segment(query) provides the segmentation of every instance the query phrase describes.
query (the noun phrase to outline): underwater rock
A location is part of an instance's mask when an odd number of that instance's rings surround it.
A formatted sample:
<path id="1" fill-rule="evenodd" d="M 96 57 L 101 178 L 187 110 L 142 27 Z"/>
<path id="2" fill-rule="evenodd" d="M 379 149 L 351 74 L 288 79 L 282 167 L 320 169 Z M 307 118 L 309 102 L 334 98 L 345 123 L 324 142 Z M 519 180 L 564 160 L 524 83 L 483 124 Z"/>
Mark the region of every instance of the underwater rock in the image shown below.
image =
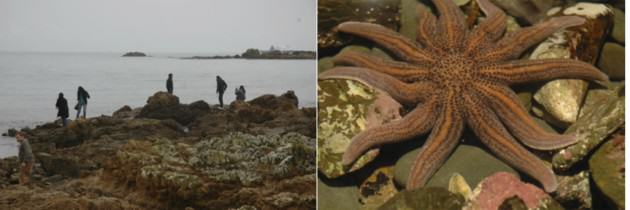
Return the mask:
<path id="1" fill-rule="evenodd" d="M 323 57 L 325 58 L 320 58 L 318 61 L 318 73 L 321 73 L 325 71 L 326 70 L 330 69 L 334 67 L 333 58 L 331 57 Z"/>
<path id="2" fill-rule="evenodd" d="M 625 142 L 625 136 L 621 135 L 614 135 L 612 139 L 604 143 L 592 156 L 589 161 L 589 167 L 592 172 L 593 179 L 597 187 L 604 195 L 611 204 L 610 206 L 619 209 L 625 209 L 625 163 L 624 158 Z"/>
<path id="3" fill-rule="evenodd" d="M 488 176 L 497 172 L 506 172 L 514 174 L 518 174 L 517 172 L 502 161 L 497 159 L 492 155 L 475 146 L 460 144 L 446 161 L 429 180 L 426 185 L 447 188 L 449 185 L 450 179 L 453 174 L 459 174 L 465 178 L 471 186 L 475 186 L 483 179 Z M 396 162 L 395 169 L 395 173 L 394 177 L 397 184 L 405 186 L 407 182 L 408 176 L 420 148 L 417 148 L 404 155 Z"/>
<path id="4" fill-rule="evenodd" d="M 552 8 L 554 2 L 549 0 L 493 0 L 491 1 L 504 10 L 508 14 L 515 17 L 526 20 L 528 23 L 532 24 L 536 23 L 545 18 L 547 11 Z"/>
<path id="5" fill-rule="evenodd" d="M 397 31 L 400 17 L 399 12 L 400 0 L 384 0 L 380 1 L 364 0 L 348 1 L 326 0 L 318 1 L 317 15 L 318 13 L 318 53 L 322 53 L 327 48 L 339 47 L 348 43 L 353 39 L 348 36 L 339 35 L 335 29 L 340 23 L 348 21 L 368 22 L 382 25 Z"/>
<path id="6" fill-rule="evenodd" d="M 604 39 L 607 35 L 607 30 L 612 23 L 612 12 L 608 7 L 602 4 L 584 3 L 578 3 L 579 4 L 559 10 L 555 10 L 556 12 L 550 12 L 551 16 L 568 15 L 576 15 L 585 18 L 586 22 L 582 25 L 570 28 L 557 32 L 538 45 L 530 57 L 530 59 L 563 58 L 574 58 L 589 63 L 594 64 L 598 57 Z M 539 90 L 534 95 L 534 99 L 543 106 L 551 118 L 545 118 L 551 123 L 564 128 L 574 123 L 577 119 L 578 113 L 588 87 L 588 83 L 582 80 L 560 79 L 548 82 Z"/>
<path id="7" fill-rule="evenodd" d="M 611 33 L 611 37 L 616 41 L 622 44 L 625 44 L 625 12 L 617 8 L 613 8 L 614 18 L 614 25 Z"/>
<path id="8" fill-rule="evenodd" d="M 599 60 L 597 65 L 600 70 L 605 73 L 613 80 L 625 80 L 625 50 L 624 46 L 615 43 L 609 42 L 604 44 Z"/>
<path id="9" fill-rule="evenodd" d="M 480 210 L 497 210 L 506 201 L 513 197 L 517 197 L 530 209 L 538 208 L 549 209 L 555 209 L 548 206 L 559 206 L 554 200 L 541 189 L 531 184 L 521 182 L 519 178 L 513 174 L 504 172 L 497 172 L 481 181 L 473 192 L 473 197 L 467 205 L 467 209 Z"/>
<path id="10" fill-rule="evenodd" d="M 570 207 L 570 209 L 579 209 L 583 210 L 588 209 L 592 209 L 593 201 L 590 184 L 590 176 L 588 171 L 582 171 L 577 174 L 570 176 L 558 176 L 558 187 L 554 195 L 554 199 L 566 207 Z"/>
<path id="11" fill-rule="evenodd" d="M 360 197 L 360 201 L 363 205 L 363 209 L 375 209 L 380 206 L 396 194 L 398 191 L 393 180 L 393 166 L 383 166 L 374 171 L 359 187 Z"/>
<path id="12" fill-rule="evenodd" d="M 379 208 L 379 210 L 388 210 L 411 209 L 429 209 L 452 210 L 460 210 L 463 206 L 465 202 L 464 198 L 461 195 L 452 193 L 445 188 L 431 187 L 422 188 L 411 190 L 404 190 L 397 194 Z"/>
<path id="13" fill-rule="evenodd" d="M 335 180 L 325 181 L 318 179 L 317 185 L 318 189 L 318 194 L 317 199 L 318 205 L 318 209 L 325 210 L 346 210 L 361 209 L 362 205 L 359 202 L 359 190 L 356 186 L 352 185 L 348 186 Z"/>
<path id="14" fill-rule="evenodd" d="M 318 82 L 318 121 L 318 168 L 323 174 L 329 178 L 337 177 L 360 168 L 375 158 L 378 153 L 378 149 L 374 149 L 369 151 L 359 158 L 349 170 L 345 169 L 341 162 L 341 157 L 350 143 L 353 136 L 366 129 L 400 118 L 399 112 L 401 107 L 397 102 L 384 92 L 367 87 L 361 83 L 350 80 L 327 80 Z"/>
<path id="15" fill-rule="evenodd" d="M 583 108 L 591 110 L 582 114 L 575 124 L 571 125 L 564 133 L 574 133 L 578 139 L 577 143 L 561 150 L 553 156 L 552 163 L 554 169 L 562 170 L 566 170 L 581 160 L 588 155 L 590 151 L 597 147 L 606 137 L 618 128 L 624 123 L 624 116 L 625 110 L 624 103 L 625 97 L 617 95 L 618 90 L 609 90 L 612 92 L 605 97 L 596 97 L 588 98 L 584 105 L 589 105 L 597 108 L 587 108 L 586 106 Z"/>
<path id="16" fill-rule="evenodd" d="M 417 36 L 416 37 L 417 25 L 417 19 L 420 14 L 416 11 L 416 6 L 421 5 L 419 6 L 427 7 L 415 0 L 400 0 L 400 26 L 399 33 L 410 39 L 415 40 Z"/>

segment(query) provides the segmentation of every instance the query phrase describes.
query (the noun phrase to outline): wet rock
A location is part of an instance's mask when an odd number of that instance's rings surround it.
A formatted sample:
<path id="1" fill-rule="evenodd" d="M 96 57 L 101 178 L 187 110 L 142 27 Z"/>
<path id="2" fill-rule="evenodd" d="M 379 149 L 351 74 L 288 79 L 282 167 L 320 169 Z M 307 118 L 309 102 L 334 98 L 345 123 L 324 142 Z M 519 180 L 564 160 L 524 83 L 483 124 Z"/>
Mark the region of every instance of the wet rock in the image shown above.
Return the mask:
<path id="1" fill-rule="evenodd" d="M 427 186 L 448 187 L 450 179 L 455 173 L 459 174 L 465 178 L 471 186 L 475 186 L 483 179 L 488 176 L 497 172 L 506 172 L 514 174 L 518 174 L 517 172 L 507 165 L 490 154 L 477 147 L 468 145 L 460 144 L 446 161 L 427 183 Z M 396 183 L 402 186 L 406 185 L 408 178 L 409 172 L 420 148 L 418 148 L 404 155 L 396 162 L 395 169 L 395 179 Z"/>
<path id="2" fill-rule="evenodd" d="M 586 22 L 582 25 L 557 32 L 538 45 L 531 55 L 529 59 L 564 58 L 576 58 L 582 61 L 593 64 L 595 63 L 604 40 L 607 35 L 607 29 L 612 23 L 612 13 L 610 9 L 603 4 L 583 3 L 578 3 L 576 5 L 559 10 L 555 13 L 551 12 L 550 15 L 558 16 L 563 15 L 577 15 L 585 18 Z M 578 113 L 588 87 L 588 82 L 581 80 L 566 80 L 562 79 L 548 82 L 539 91 L 534 94 L 534 99 L 544 107 L 545 111 L 550 114 L 545 119 L 555 125 L 564 128 L 573 123 L 577 120 Z"/>
<path id="3" fill-rule="evenodd" d="M 318 188 L 318 197 L 317 195 L 318 208 L 324 210 L 342 210 L 361 209 L 362 205 L 359 202 L 359 189 L 354 185 L 349 186 L 333 181 L 327 181 L 325 182 L 319 179 L 318 180 L 317 184 Z"/>
<path id="4" fill-rule="evenodd" d="M 590 175 L 588 171 L 582 171 L 577 174 L 570 176 L 559 176 L 558 181 L 558 188 L 555 193 L 554 198 L 556 200 L 564 206 L 570 209 L 592 209 L 593 205 L 593 200 L 591 190 Z"/>
<path id="5" fill-rule="evenodd" d="M 353 39 L 348 36 L 339 35 L 335 27 L 343 22 L 350 21 L 368 22 L 382 25 L 394 30 L 398 29 L 400 16 L 399 11 L 400 0 L 393 0 L 373 1 L 369 0 L 347 1 L 325 0 L 318 2 L 318 48 L 320 53 L 328 48 L 339 47 L 348 43 Z"/>
<path id="6" fill-rule="evenodd" d="M 74 160 L 67 158 L 60 157 L 56 157 L 47 153 L 37 153 L 36 158 L 41 164 L 41 166 L 47 174 L 49 176 L 55 175 L 57 174 L 62 175 L 68 177 L 75 177 L 73 178 L 79 177 L 80 173 L 79 167 L 76 160 Z"/>
<path id="7" fill-rule="evenodd" d="M 581 80 L 556 80 L 546 84 L 535 93 L 533 98 L 545 108 L 545 110 L 554 118 L 549 122 L 561 127 L 566 127 L 576 121 L 579 113 L 579 110 L 585 95 L 589 84 Z"/>
<path id="8" fill-rule="evenodd" d="M 400 28 L 399 32 L 403 35 L 410 39 L 415 40 L 416 38 L 417 24 L 417 18 L 419 15 L 416 10 L 416 6 L 421 3 L 415 0 L 401 0 L 400 13 Z"/>
<path id="9" fill-rule="evenodd" d="M 375 209 L 380 206 L 392 197 L 398 192 L 393 180 L 393 166 L 386 166 L 380 168 L 376 170 L 359 186 L 360 196 L 360 201 L 365 209 Z"/>
<path id="10" fill-rule="evenodd" d="M 289 203 L 293 206 L 310 206 L 309 202 L 314 202 L 314 191 L 315 153 L 314 140 L 297 134 L 255 136 L 236 133 L 220 138 L 205 139 L 192 145 L 181 143 L 176 144 L 167 139 L 157 138 L 152 142 L 131 140 L 111 159 L 104 164 L 104 178 L 127 184 L 130 187 L 143 190 L 159 199 L 163 199 L 165 203 L 186 203 L 190 206 L 201 209 L 235 207 L 255 204 L 267 208 L 277 208 Z M 280 192 L 297 193 L 290 201 L 281 201 L 277 199 L 266 200 Z M 243 189 L 235 194 L 234 189 Z M 268 205 L 260 204 L 267 201 Z"/>
<path id="11" fill-rule="evenodd" d="M 613 8 L 614 18 L 614 24 L 611 35 L 614 40 L 622 44 L 625 44 L 625 12 L 617 8 Z"/>
<path id="12" fill-rule="evenodd" d="M 566 170 L 581 160 L 588 155 L 590 151 L 596 147 L 610 134 L 618 128 L 624 123 L 624 112 L 625 114 L 624 101 L 625 97 L 617 95 L 615 90 L 609 90 L 613 92 L 607 97 L 601 98 L 597 97 L 586 101 L 598 99 L 596 101 L 585 103 L 598 108 L 588 108 L 590 111 L 582 115 L 575 124 L 571 125 L 564 133 L 574 133 L 577 137 L 579 142 L 562 150 L 553 156 L 552 163 L 554 168 L 560 170 Z"/>
<path id="13" fill-rule="evenodd" d="M 463 206 L 465 202 L 464 198 L 460 195 L 452 193 L 443 188 L 433 187 L 426 188 L 421 188 L 413 190 L 404 190 L 397 194 L 392 198 L 380 207 L 377 209 L 382 210 L 415 209 L 430 209 L 453 210 L 460 210 Z"/>
<path id="14" fill-rule="evenodd" d="M 513 174 L 504 172 L 498 172 L 482 180 L 473 192 L 473 197 L 467 205 L 468 208 L 473 209 L 480 209 L 487 210 L 498 209 L 507 201 L 511 202 L 507 206 L 513 205 L 518 207 L 518 202 L 510 201 L 509 200 L 514 197 L 518 197 L 525 205 L 529 209 L 539 208 L 548 209 L 558 209 L 557 206 L 562 209 L 555 201 L 541 189 L 533 185 L 521 182 L 519 178 Z M 557 208 L 548 208 L 551 206 L 556 207 Z"/>
<path id="15" fill-rule="evenodd" d="M 609 43 L 604 44 L 597 66 L 613 80 L 621 80 L 625 79 L 625 51 L 623 46 L 612 42 L 607 42 Z"/>
<path id="16" fill-rule="evenodd" d="M 610 206 L 619 209 L 625 209 L 625 181 L 625 163 L 624 158 L 625 142 L 624 144 L 625 137 L 622 135 L 616 135 L 610 140 L 603 144 L 592 156 L 589 161 L 589 167 L 592 172 L 593 179 L 597 187 L 611 203 Z"/>
<path id="17" fill-rule="evenodd" d="M 400 118 L 399 110 L 402 106 L 395 101 L 385 93 L 370 88 L 360 83 L 349 80 L 326 80 L 318 82 L 318 149 L 318 168 L 323 174 L 329 178 L 337 177 L 360 168 L 375 158 L 378 153 L 378 149 L 374 149 L 366 153 L 360 158 L 355 163 L 348 171 L 341 163 L 341 157 L 350 143 L 353 136 L 366 129 L 378 126 L 391 120 Z"/>
<path id="18" fill-rule="evenodd" d="M 553 7 L 553 1 L 545 0 L 493 0 L 491 1 L 504 10 L 507 14 L 527 21 L 528 23 L 533 24 L 544 18 L 545 18 L 547 11 Z"/>

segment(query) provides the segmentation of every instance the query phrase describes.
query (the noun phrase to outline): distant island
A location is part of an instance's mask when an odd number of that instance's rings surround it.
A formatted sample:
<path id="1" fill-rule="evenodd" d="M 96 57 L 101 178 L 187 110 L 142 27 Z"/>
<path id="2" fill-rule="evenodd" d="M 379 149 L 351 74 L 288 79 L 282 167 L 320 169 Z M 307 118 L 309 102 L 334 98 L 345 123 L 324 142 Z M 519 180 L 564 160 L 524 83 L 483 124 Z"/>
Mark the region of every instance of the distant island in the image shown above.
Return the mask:
<path id="1" fill-rule="evenodd" d="M 272 46 L 269 50 L 261 50 L 252 48 L 248 49 L 243 53 L 239 55 L 230 55 L 208 56 L 199 56 L 185 57 L 181 57 L 181 59 L 243 59 L 241 58 L 248 59 L 316 59 L 316 52 L 312 51 L 290 50 L 280 50 L 276 49 Z"/>
<path id="2" fill-rule="evenodd" d="M 122 57 L 144 57 L 148 56 L 146 54 L 142 52 L 137 52 L 137 51 L 135 52 L 129 52 L 125 53 Z"/>

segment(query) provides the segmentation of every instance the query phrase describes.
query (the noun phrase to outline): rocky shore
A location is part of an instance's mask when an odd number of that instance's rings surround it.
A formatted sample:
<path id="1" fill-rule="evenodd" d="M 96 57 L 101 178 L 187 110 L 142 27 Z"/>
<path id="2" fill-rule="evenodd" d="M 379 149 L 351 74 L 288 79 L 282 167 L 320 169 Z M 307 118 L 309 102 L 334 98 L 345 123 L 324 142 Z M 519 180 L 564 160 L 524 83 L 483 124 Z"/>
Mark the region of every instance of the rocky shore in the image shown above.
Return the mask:
<path id="1" fill-rule="evenodd" d="M 133 109 L 125 106 L 111 115 L 73 121 L 66 127 L 53 122 L 21 130 L 27 133 L 37 160 L 33 170 L 32 183 L 27 186 L 17 185 L 18 163 L 15 157 L 0 159 L 0 209 L 315 209 L 315 120 L 316 110 L 312 108 L 299 108 L 297 97 L 290 91 L 280 96 L 264 95 L 247 102 L 237 101 L 223 108 L 200 101 L 182 105 L 177 97 L 161 91 L 148 98 L 146 106 Z"/>

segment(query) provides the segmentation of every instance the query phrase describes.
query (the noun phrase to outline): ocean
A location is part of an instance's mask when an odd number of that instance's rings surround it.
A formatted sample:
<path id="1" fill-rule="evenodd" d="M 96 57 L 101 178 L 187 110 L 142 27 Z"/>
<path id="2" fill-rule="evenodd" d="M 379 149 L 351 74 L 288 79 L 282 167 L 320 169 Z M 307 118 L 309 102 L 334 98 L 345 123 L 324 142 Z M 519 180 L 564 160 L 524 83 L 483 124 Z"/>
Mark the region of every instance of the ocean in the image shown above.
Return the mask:
<path id="1" fill-rule="evenodd" d="M 3 79 L 0 83 L 0 132 L 4 133 L 10 128 L 30 127 L 55 120 L 57 112 L 55 104 L 59 92 L 63 92 L 70 109 L 70 118 L 74 119 L 76 112 L 73 107 L 76 102 L 77 87 L 82 86 L 88 91 L 91 97 L 88 102 L 87 111 L 88 117 L 109 115 L 126 104 L 133 108 L 143 106 L 148 98 L 158 91 L 166 91 L 165 82 L 169 73 L 173 73 L 174 87 L 174 94 L 179 97 L 181 103 L 189 103 L 199 100 L 203 100 L 210 104 L 218 104 L 215 76 L 219 75 L 227 82 L 228 88 L 224 96 L 224 103 L 228 104 L 235 99 L 234 88 L 244 84 L 248 100 L 264 94 L 274 94 L 279 95 L 291 89 L 298 96 L 300 107 L 316 106 L 316 60 L 256 60 L 234 59 L 192 60 L 178 58 L 192 55 L 182 54 L 151 54 L 151 57 L 121 57 L 122 53 L 41 53 L 19 52 L 0 52 L 0 73 Z M 0 141 L 0 157 L 17 155 L 17 144 L 14 138 L 2 137 Z"/>

